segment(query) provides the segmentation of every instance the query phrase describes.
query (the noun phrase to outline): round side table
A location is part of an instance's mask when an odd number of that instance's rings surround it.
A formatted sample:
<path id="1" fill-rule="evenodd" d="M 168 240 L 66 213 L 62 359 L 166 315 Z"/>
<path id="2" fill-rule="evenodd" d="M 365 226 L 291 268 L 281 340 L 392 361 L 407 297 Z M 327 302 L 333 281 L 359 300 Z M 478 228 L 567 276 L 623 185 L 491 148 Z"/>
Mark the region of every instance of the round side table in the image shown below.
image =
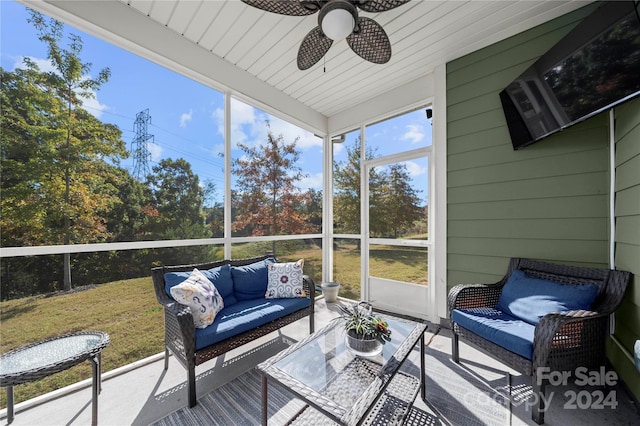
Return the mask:
<path id="1" fill-rule="evenodd" d="M 19 384 L 30 382 L 67 369 L 86 360 L 90 360 L 92 364 L 93 382 L 92 407 L 92 426 L 97 424 L 98 395 L 101 387 L 101 352 L 110 342 L 108 334 L 101 332 L 77 332 L 49 339 L 12 350 L 0 356 L 0 386 L 7 387 L 7 420 L 10 424 L 14 418 L 13 386 Z"/>

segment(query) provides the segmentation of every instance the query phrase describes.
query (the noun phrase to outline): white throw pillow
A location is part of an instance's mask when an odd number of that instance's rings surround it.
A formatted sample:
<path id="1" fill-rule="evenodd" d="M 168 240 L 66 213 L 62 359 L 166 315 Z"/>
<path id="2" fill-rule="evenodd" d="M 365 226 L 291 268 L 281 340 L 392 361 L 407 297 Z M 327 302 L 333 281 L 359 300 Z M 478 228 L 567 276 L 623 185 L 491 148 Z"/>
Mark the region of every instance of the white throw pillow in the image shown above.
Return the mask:
<path id="1" fill-rule="evenodd" d="M 296 262 L 280 263 L 267 264 L 268 272 L 268 284 L 265 298 L 269 299 L 276 298 L 293 298 L 306 297 L 306 293 L 303 288 L 303 268 L 304 260 L 301 259 Z"/>
<path id="2" fill-rule="evenodd" d="M 224 307 L 223 300 L 215 286 L 201 271 L 195 268 L 186 280 L 170 289 L 172 297 L 179 303 L 189 306 L 193 316 L 194 324 L 197 328 L 205 328 L 213 322 L 217 313 L 221 311 Z"/>

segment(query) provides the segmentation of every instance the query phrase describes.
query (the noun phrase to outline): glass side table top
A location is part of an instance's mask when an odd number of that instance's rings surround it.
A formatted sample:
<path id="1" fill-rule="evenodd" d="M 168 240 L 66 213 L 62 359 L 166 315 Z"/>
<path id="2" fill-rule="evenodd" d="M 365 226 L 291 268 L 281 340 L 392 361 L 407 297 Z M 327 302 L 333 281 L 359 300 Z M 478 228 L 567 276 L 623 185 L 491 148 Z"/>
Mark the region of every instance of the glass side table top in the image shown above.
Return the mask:
<path id="1" fill-rule="evenodd" d="M 346 424 L 356 423 L 363 416 L 398 370 L 402 363 L 424 333 L 427 325 L 386 315 L 379 315 L 387 321 L 391 330 L 391 341 L 383 345 L 382 354 L 370 357 L 360 357 L 352 353 L 345 344 L 346 333 L 340 320 L 334 320 L 329 325 L 259 365 L 258 368 L 264 373 L 280 382 L 307 402 L 339 422 Z"/>
<path id="2" fill-rule="evenodd" d="M 0 356 L 0 382 L 3 386 L 22 383 L 35 380 L 41 376 L 43 377 L 53 372 L 60 371 L 96 355 L 109 344 L 110 340 L 107 334 L 102 332 L 80 332 L 49 339 L 22 347 L 8 352 Z"/>

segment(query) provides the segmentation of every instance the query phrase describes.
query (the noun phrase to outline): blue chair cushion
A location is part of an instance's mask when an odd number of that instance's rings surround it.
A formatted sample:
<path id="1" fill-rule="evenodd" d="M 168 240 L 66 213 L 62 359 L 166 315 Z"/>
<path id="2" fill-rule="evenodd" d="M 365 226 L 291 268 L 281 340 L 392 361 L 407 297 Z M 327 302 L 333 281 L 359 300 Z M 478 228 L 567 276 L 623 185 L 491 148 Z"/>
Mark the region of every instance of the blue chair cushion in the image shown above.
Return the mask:
<path id="1" fill-rule="evenodd" d="M 267 263 L 275 263 L 275 259 L 271 258 L 243 266 L 232 266 L 231 271 L 234 287 L 234 291 L 237 301 L 257 299 L 264 299 L 265 297 L 268 281 L 268 274 Z"/>
<path id="2" fill-rule="evenodd" d="M 203 329 L 195 328 L 195 348 L 198 350 L 228 338 L 263 325 L 304 308 L 310 306 L 311 300 L 307 298 L 271 299 L 264 299 L 264 294 L 262 300 L 249 300 L 239 301 L 231 306 L 227 306 L 217 314 L 213 323 Z"/>
<path id="3" fill-rule="evenodd" d="M 232 278 L 230 265 L 226 264 L 221 266 L 201 271 L 215 286 L 223 299 L 225 306 L 230 306 L 238 302 L 234 291 L 234 283 Z"/>
<path id="4" fill-rule="evenodd" d="M 477 308 L 473 309 L 456 309 L 451 312 L 451 320 L 468 330 L 512 352 L 531 360 L 533 356 L 533 342 L 535 326 L 529 323 L 493 308 Z"/>
<path id="5" fill-rule="evenodd" d="M 234 285 L 231 274 L 231 269 L 229 265 L 222 265 L 222 266 L 212 268 L 208 270 L 200 270 L 214 285 L 220 294 L 226 307 L 235 304 L 237 301 L 234 292 Z M 173 272 L 164 274 L 165 284 L 165 292 L 171 297 L 170 289 L 186 280 L 190 275 L 192 271 L 187 271 L 183 272 Z"/>
<path id="6" fill-rule="evenodd" d="M 591 283 L 579 284 L 575 285 L 559 283 L 543 279 L 529 277 L 521 270 L 515 270 L 508 279 L 501 292 L 496 309 L 521 319 L 533 325 L 537 324 L 544 315 L 554 312 L 564 312 L 574 310 L 589 310 L 598 293 L 598 285 Z"/>

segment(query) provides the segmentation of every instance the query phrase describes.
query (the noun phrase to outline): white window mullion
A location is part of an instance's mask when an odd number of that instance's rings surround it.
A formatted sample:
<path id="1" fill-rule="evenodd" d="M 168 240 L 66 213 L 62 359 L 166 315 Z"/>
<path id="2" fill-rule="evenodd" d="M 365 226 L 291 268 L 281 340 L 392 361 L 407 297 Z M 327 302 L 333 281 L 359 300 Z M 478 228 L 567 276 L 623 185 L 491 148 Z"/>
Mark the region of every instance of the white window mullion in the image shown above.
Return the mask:
<path id="1" fill-rule="evenodd" d="M 369 300 L 369 289 L 368 285 L 369 277 L 369 170 L 366 161 L 366 141 L 365 126 L 362 124 L 360 133 L 361 135 L 361 142 L 360 147 L 361 151 L 360 162 L 361 186 L 360 194 L 361 194 L 361 282 L 361 298 L 364 300 Z"/>
<path id="2" fill-rule="evenodd" d="M 224 236 L 225 240 L 224 247 L 224 259 L 231 259 L 231 239 L 232 235 L 231 220 L 232 220 L 231 213 L 232 210 L 231 205 L 231 118 L 231 95 L 225 92 L 224 115 Z"/>
<path id="3" fill-rule="evenodd" d="M 323 236 L 322 245 L 322 281 L 325 282 L 333 281 L 333 237 L 333 149 L 332 136 L 326 136 L 323 141 L 324 145 L 323 156 L 323 181 L 322 232 Z"/>

